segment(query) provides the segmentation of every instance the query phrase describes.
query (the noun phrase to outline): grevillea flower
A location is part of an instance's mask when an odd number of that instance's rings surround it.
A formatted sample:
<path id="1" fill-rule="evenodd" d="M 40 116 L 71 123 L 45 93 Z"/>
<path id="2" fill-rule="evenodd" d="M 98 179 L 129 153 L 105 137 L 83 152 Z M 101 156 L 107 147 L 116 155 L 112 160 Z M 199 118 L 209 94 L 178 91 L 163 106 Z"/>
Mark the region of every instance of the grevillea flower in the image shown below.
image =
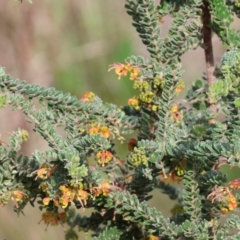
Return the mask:
<path id="1" fill-rule="evenodd" d="M 47 197 L 46 196 L 43 200 L 43 204 L 46 205 L 48 205 L 52 199 L 53 198 Z"/>
<path id="2" fill-rule="evenodd" d="M 227 205 L 229 210 L 232 211 L 238 206 L 238 203 L 235 197 L 231 192 L 225 199 L 225 200 L 227 203 Z"/>
<path id="3" fill-rule="evenodd" d="M 174 172 L 170 172 L 167 176 L 163 177 L 165 176 L 161 177 L 161 181 L 168 184 L 168 183 L 173 182 L 175 182 L 180 183 L 183 179 L 182 177 L 176 176 L 178 175 Z"/>
<path id="4" fill-rule="evenodd" d="M 49 205 L 50 201 L 53 201 L 55 206 L 58 206 L 59 204 L 59 203 L 58 199 L 54 199 L 49 197 L 45 197 L 42 201 L 44 202 L 42 203 L 46 206 Z"/>
<path id="5" fill-rule="evenodd" d="M 231 190 L 231 186 L 230 184 L 230 188 L 226 186 L 224 187 L 215 187 L 214 191 L 210 194 L 209 194 L 207 198 L 212 201 L 212 202 L 217 201 L 220 203 L 220 209 L 223 214 L 225 214 L 229 211 L 233 211 L 236 207 L 237 209 L 238 203 L 236 197 L 232 194 Z"/>
<path id="6" fill-rule="evenodd" d="M 13 190 L 11 193 L 11 200 L 13 201 L 17 208 L 19 207 L 18 204 L 18 202 L 22 201 L 26 196 L 27 198 L 27 195 L 23 192 L 19 190 Z"/>
<path id="7" fill-rule="evenodd" d="M 182 116 L 179 112 L 178 106 L 175 104 L 171 107 L 170 111 L 172 112 L 170 119 L 171 120 L 173 120 L 177 122 L 177 123 L 180 122 L 181 118 L 182 120 Z"/>
<path id="8" fill-rule="evenodd" d="M 113 156 L 111 152 L 107 151 L 101 151 L 97 153 L 96 156 L 96 157 L 98 160 L 99 165 L 104 166 L 113 159 Z"/>
<path id="9" fill-rule="evenodd" d="M 97 134 L 99 131 L 99 126 L 94 126 L 90 128 L 88 133 L 91 135 L 93 134 Z"/>
<path id="10" fill-rule="evenodd" d="M 66 221 L 67 216 L 65 212 L 57 213 L 49 211 L 42 213 L 42 218 L 39 223 L 42 221 L 44 221 L 45 224 L 47 224 L 46 229 L 45 229 L 46 231 L 50 223 L 51 226 L 57 226 L 59 222 L 63 227 L 62 223 Z"/>
<path id="11" fill-rule="evenodd" d="M 136 80 L 139 75 L 139 69 L 137 68 L 132 67 L 130 74 L 130 80 Z"/>
<path id="12" fill-rule="evenodd" d="M 182 90 L 183 89 L 185 88 L 185 84 L 184 84 L 183 80 L 180 80 L 177 85 L 175 89 L 175 93 L 180 93 Z"/>
<path id="13" fill-rule="evenodd" d="M 89 196 L 88 192 L 78 187 L 73 187 L 62 185 L 58 188 L 60 189 L 62 193 L 60 198 L 59 199 L 59 204 L 63 207 L 61 208 L 65 208 L 67 207 L 69 203 L 73 203 L 75 201 L 79 201 L 81 204 L 83 208 L 85 204 L 86 205 L 87 202 L 85 201 L 87 200 Z"/>
<path id="14" fill-rule="evenodd" d="M 174 113 L 178 112 L 178 106 L 175 104 L 174 104 L 171 109 L 171 112 Z"/>
<path id="15" fill-rule="evenodd" d="M 100 126 L 99 133 L 103 136 L 107 138 L 109 137 L 111 132 L 110 131 L 107 126 Z"/>
<path id="16" fill-rule="evenodd" d="M 96 197 L 102 194 L 103 195 L 105 196 L 108 195 L 111 189 L 111 186 L 108 181 L 103 181 L 100 185 L 99 187 L 93 187 L 91 191 L 94 197 Z"/>
<path id="17" fill-rule="evenodd" d="M 240 179 L 234 179 L 236 180 L 232 180 L 229 184 L 229 187 L 233 189 L 240 189 Z"/>
<path id="18" fill-rule="evenodd" d="M 109 137 L 111 133 L 108 127 L 106 126 L 93 126 L 93 127 L 89 129 L 89 133 L 90 135 L 95 134 L 99 134 L 107 138 Z"/>
<path id="19" fill-rule="evenodd" d="M 44 179 L 45 179 L 49 178 L 52 174 L 56 167 L 57 166 L 51 166 L 45 163 L 40 167 L 41 168 L 31 173 L 33 174 L 36 173 L 37 175 L 37 177 L 35 179 L 39 178 Z"/>
<path id="20" fill-rule="evenodd" d="M 130 98 L 128 101 L 128 105 L 134 107 L 136 110 L 139 109 L 139 100 L 136 98 Z"/>
<path id="21" fill-rule="evenodd" d="M 96 95 L 92 92 L 85 92 L 82 98 L 80 99 L 83 101 L 90 102 L 94 99 Z"/>
<path id="22" fill-rule="evenodd" d="M 105 181 L 101 183 L 101 188 L 103 195 L 106 195 L 104 196 L 108 195 L 108 194 L 110 191 L 111 186 L 110 185 L 108 181 Z"/>
<path id="23" fill-rule="evenodd" d="M 129 64 L 126 64 L 116 63 L 110 66 L 109 71 L 113 69 L 114 69 L 116 74 L 118 75 L 118 79 L 119 79 L 123 76 L 127 76 L 128 73 L 130 73 L 130 80 L 134 80 L 139 76 L 139 72 L 140 72 L 138 68 L 133 66 Z"/>

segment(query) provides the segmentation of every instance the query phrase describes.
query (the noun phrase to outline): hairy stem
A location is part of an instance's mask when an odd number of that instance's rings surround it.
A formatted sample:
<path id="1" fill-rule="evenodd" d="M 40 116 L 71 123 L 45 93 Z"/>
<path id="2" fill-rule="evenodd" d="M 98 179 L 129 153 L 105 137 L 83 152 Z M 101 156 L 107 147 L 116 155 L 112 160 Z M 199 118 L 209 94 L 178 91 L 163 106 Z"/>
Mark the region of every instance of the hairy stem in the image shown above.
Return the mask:
<path id="1" fill-rule="evenodd" d="M 205 55 L 206 66 L 207 80 L 209 84 L 210 85 L 214 83 L 215 82 L 214 69 L 215 71 L 214 63 L 214 59 L 212 41 L 212 31 L 210 26 L 211 22 L 211 14 L 209 10 L 209 5 L 208 0 L 203 0 L 202 12 L 203 30 L 203 39 Z M 209 107 L 212 111 L 216 113 L 217 111 L 217 106 L 214 104 L 210 104 Z"/>
<path id="2" fill-rule="evenodd" d="M 202 11 L 203 11 L 202 17 L 203 23 L 203 41 L 205 49 L 205 57 L 207 72 L 207 80 L 209 84 L 213 84 L 215 82 L 214 69 L 214 59 L 213 55 L 212 36 L 212 31 L 210 27 L 211 21 L 211 15 L 209 9 L 209 4 L 207 0 L 204 0 L 203 3 Z"/>

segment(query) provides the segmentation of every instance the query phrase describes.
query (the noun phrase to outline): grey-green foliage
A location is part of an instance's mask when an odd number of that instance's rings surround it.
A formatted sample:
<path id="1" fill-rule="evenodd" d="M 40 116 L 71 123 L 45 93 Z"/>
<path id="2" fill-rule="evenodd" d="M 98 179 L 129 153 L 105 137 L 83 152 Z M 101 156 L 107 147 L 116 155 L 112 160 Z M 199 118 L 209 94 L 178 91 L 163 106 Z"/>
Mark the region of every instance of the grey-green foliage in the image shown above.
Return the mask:
<path id="1" fill-rule="evenodd" d="M 94 240 L 112 240 L 119 239 L 121 234 L 121 232 L 115 227 L 107 229 L 106 229 L 103 231 L 104 232 L 99 235 L 101 236 L 95 237 L 92 239 Z"/>
<path id="2" fill-rule="evenodd" d="M 222 66 L 227 65 L 231 67 L 231 66 L 235 66 L 237 63 L 240 56 L 240 51 L 236 49 L 237 50 L 230 50 L 224 53 L 221 59 L 221 62 Z"/>
<path id="3" fill-rule="evenodd" d="M 22 142 L 28 139 L 26 133 L 21 129 L 11 134 L 8 145 L 1 144 L 0 149 L 0 202 L 3 206 L 12 198 L 19 213 L 29 201 L 33 205 L 38 196 L 41 210 L 56 214 L 64 210 L 68 215 L 66 221 L 70 228 L 66 235 L 66 239 L 76 239 L 75 227 L 87 231 L 93 231 L 94 239 L 182 239 L 186 240 L 201 239 L 239 239 L 239 235 L 230 235 L 229 228 L 239 230 L 238 217 L 233 214 L 223 225 L 219 220 L 222 211 L 232 211 L 229 204 L 233 187 L 228 184 L 227 176 L 218 169 L 222 163 L 240 167 L 240 130 L 239 125 L 240 87 L 239 31 L 230 28 L 235 13 L 239 17 L 239 3 L 228 0 L 163 0 L 159 2 L 152 0 L 126 0 L 126 11 L 132 17 L 133 25 L 147 48 L 151 58 L 131 56 L 122 64 L 113 65 L 118 76 L 125 76 L 127 72 L 135 71 L 136 75 L 132 77 L 134 87 L 140 94 L 134 97 L 135 105 L 121 107 L 111 104 L 105 104 L 97 95 L 90 99 L 78 99 L 53 88 L 45 88 L 17 80 L 8 75 L 0 67 L 0 107 L 12 106 L 13 110 L 21 110 L 26 116 L 27 121 L 33 124 L 33 129 L 48 143 L 50 150 L 43 152 L 36 151 L 30 156 L 24 156 L 19 152 Z M 175 98 L 183 88 L 181 56 L 187 51 L 202 47 L 206 54 L 208 49 L 212 32 L 218 35 L 222 42 L 231 50 L 223 55 L 220 67 L 215 69 L 214 84 L 203 77 L 192 84 L 183 103 L 176 105 Z M 178 211 L 168 218 L 155 208 L 149 207 L 147 202 L 151 197 L 151 190 L 158 188 L 172 199 L 178 199 Z M 120 159 L 115 144 L 116 139 L 122 141 L 129 133 L 137 133 L 137 138 L 124 159 Z M 173 19 L 166 37 L 161 37 L 161 28 L 166 16 L 171 16 Z M 70 211 L 71 206 L 78 208 L 90 208 L 94 209 L 89 217 Z M 183 190 L 171 185 L 170 181 L 183 181 Z M 207 36 L 202 36 L 206 29 L 213 31 Z M 110 132 L 99 132 L 100 127 Z M 239 202 L 240 198 L 236 195 L 233 200 Z M 219 113 L 223 114 L 223 120 L 219 120 Z M 52 222 L 47 219 L 43 219 L 48 224 Z M 37 99 L 40 106 L 34 105 Z M 213 105 L 218 110 L 212 111 Z M 54 215 L 60 221 L 59 215 Z"/>

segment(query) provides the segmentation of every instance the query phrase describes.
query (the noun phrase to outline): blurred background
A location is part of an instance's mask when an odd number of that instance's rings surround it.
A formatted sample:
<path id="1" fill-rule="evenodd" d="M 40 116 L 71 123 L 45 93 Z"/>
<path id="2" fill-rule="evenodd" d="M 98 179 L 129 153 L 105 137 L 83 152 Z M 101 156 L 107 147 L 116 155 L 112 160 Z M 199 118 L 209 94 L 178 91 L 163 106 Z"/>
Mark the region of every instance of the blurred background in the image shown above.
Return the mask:
<path id="1" fill-rule="evenodd" d="M 131 24 L 131 19 L 126 13 L 124 7 L 124 1 L 112 0 L 97 1 L 93 0 L 34 0 L 32 5 L 25 0 L 21 3 L 10 0 L 0 0 L 0 7 L 1 20 L 0 25 L 0 65 L 6 67 L 6 72 L 29 83 L 36 84 L 47 87 L 54 87 L 61 91 L 68 92 L 80 98 L 87 91 L 92 91 L 106 101 L 121 105 L 125 105 L 128 99 L 133 96 L 131 82 L 126 79 L 118 80 L 113 72 L 108 72 L 109 65 L 115 62 L 121 62 L 130 55 L 138 55 L 149 56 Z M 52 227 L 50 226 L 46 232 L 44 223 L 38 224 L 42 214 L 37 208 L 27 207 L 24 216 L 17 216 L 13 211 L 12 205 L 0 209 L 0 239 L 13 240 L 37 240 L 64 239 L 64 232 L 61 226 Z M 6 132 L 16 130 L 20 127 L 30 131 L 31 140 L 23 146 L 25 154 L 30 154 L 36 147 L 40 150 L 44 150 L 48 147 L 38 136 L 31 132 L 32 125 L 26 123 L 22 114 L 18 112 L 11 112 L 11 108 L 0 112 L 1 119 L 0 132 Z M 205 69 L 203 50 L 198 49 L 183 55 L 183 68 L 188 70 L 183 74 L 187 86 L 192 81 L 201 77 Z M 150 201 L 150 206 L 154 205 L 163 212 L 165 216 L 169 216 L 169 212 L 173 205 L 166 196 L 161 195 L 158 190 L 154 199 Z M 225 50 L 221 45 L 218 39 L 214 35 L 213 39 L 216 65 L 219 65 L 221 56 Z M 166 34 L 170 26 L 170 18 L 165 17 L 162 27 L 162 36 Z M 80 239 L 87 239 L 81 235 Z"/>

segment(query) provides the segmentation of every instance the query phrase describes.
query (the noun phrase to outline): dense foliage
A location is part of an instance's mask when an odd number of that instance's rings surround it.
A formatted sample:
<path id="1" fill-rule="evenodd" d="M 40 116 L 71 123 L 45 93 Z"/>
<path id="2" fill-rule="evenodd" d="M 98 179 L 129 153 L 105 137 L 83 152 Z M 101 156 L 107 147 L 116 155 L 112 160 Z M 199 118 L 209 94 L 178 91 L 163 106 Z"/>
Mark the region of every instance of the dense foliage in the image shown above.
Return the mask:
<path id="1" fill-rule="evenodd" d="M 14 79 L 1 68 L 0 75 L 0 105 L 2 109 L 11 104 L 14 110 L 21 110 L 26 116 L 27 121 L 33 124 L 34 130 L 48 142 L 50 150 L 43 152 L 37 150 L 30 156 L 24 156 L 20 152 L 21 144 L 29 139 L 28 131 L 21 129 L 10 134 L 8 143 L 2 142 L 0 148 L 0 202 L 4 207 L 11 199 L 15 204 L 15 210 L 20 213 L 28 203 L 34 205 L 36 200 L 43 213 L 41 218 L 48 226 L 66 223 L 69 227 L 66 233 L 66 239 L 77 239 L 76 230 L 90 231 L 96 239 L 165 239 L 240 239 L 240 220 L 238 215 L 232 214 L 224 222 L 220 221 L 221 216 L 237 210 L 240 197 L 236 192 L 240 187 L 240 180 L 227 181 L 227 176 L 220 171 L 221 165 L 239 166 L 240 154 L 240 122 L 239 118 L 240 96 L 240 33 L 230 27 L 234 16 L 240 16 L 240 2 L 227 0 L 163 0 L 157 5 L 154 0 L 126 0 L 126 10 L 133 20 L 133 25 L 150 54 L 150 59 L 133 56 L 126 59 L 124 63 L 115 63 L 110 66 L 110 70 L 114 70 L 119 78 L 127 75 L 139 94 L 129 99 L 127 106 L 121 107 L 104 103 L 93 92 L 86 92 L 81 100 L 51 88 L 47 89 Z M 194 82 L 183 101 L 176 101 L 176 97 L 184 87 L 182 76 L 183 71 L 180 58 L 184 52 L 201 47 L 205 53 L 206 65 L 206 76 Z M 172 199 L 178 200 L 178 204 L 172 209 L 172 218 L 166 218 L 157 210 L 148 206 L 151 191 L 157 188 L 162 189 Z M 212 33 L 217 34 L 225 46 L 229 49 L 222 57 L 221 66 L 215 68 L 212 45 Z M 137 133 L 137 138 L 131 138 L 128 142 L 128 154 L 126 159 L 120 159 L 115 146 L 116 141 L 125 142 L 130 133 Z M 161 38 L 161 25 L 168 14 L 174 19 L 166 37 Z M 94 208 L 90 217 L 84 216 L 84 212 L 72 209 L 79 209 Z M 176 188 L 171 182 L 182 182 L 182 188 Z"/>

